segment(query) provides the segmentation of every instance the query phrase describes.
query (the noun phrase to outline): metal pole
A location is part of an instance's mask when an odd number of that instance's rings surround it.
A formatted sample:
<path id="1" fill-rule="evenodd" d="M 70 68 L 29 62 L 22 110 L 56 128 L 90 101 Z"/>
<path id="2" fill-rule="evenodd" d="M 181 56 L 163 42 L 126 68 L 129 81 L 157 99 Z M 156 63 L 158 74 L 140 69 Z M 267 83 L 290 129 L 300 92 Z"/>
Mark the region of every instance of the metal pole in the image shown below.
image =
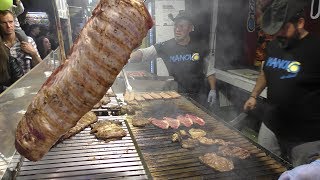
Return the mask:
<path id="1" fill-rule="evenodd" d="M 62 32 L 60 19 L 56 3 L 56 0 L 51 0 L 54 12 L 55 19 L 56 23 L 58 39 L 59 43 L 60 57 L 61 65 L 64 64 L 64 63 L 66 59 L 65 51 L 64 46 L 64 44 Z"/>

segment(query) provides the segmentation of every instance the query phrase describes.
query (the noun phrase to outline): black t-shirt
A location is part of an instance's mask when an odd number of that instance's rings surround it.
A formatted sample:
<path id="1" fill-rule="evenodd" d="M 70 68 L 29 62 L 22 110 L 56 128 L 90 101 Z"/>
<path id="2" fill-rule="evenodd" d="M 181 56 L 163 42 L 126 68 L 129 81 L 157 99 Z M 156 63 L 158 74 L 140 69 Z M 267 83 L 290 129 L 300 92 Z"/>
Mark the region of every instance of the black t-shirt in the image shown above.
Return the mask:
<path id="1" fill-rule="evenodd" d="M 187 45 L 183 46 L 176 43 L 175 38 L 170 40 L 156 44 L 154 46 L 157 52 L 158 56 L 162 58 L 168 69 L 170 76 L 173 76 L 178 83 L 179 87 L 179 92 L 188 93 L 197 93 L 203 85 L 204 77 L 203 68 L 204 70 L 204 59 L 207 54 L 207 46 L 201 44 L 196 42 L 192 41 Z"/>
<path id="2" fill-rule="evenodd" d="M 307 141 L 320 140 L 320 47 L 319 49 L 320 39 L 309 34 L 301 40 L 293 47 L 289 49 L 283 49 L 279 48 L 277 41 L 272 41 L 267 48 L 267 57 L 263 69 L 264 70 L 267 83 L 267 100 L 266 115 L 264 119 L 265 124 L 277 135 L 281 138 L 291 139 L 295 141 Z"/>

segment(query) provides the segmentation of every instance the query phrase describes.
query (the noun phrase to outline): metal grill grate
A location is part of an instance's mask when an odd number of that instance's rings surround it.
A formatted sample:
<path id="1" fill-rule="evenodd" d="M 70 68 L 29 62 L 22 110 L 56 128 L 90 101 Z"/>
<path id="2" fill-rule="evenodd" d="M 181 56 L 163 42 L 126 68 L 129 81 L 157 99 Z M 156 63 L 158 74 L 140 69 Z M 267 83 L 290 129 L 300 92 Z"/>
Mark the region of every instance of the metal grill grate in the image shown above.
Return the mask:
<path id="1" fill-rule="evenodd" d="M 147 176 L 138 153 L 137 152 L 134 144 L 129 134 L 121 140 L 113 141 L 107 143 L 96 139 L 94 135 L 90 134 L 90 128 L 87 128 L 78 134 L 58 144 L 50 150 L 50 151 L 41 161 L 33 162 L 26 160 L 24 162 L 18 173 L 17 180 L 32 179 L 109 179 L 117 179 L 121 178 L 132 179 L 147 179 Z M 127 126 L 123 119 L 119 119 L 119 117 L 105 116 L 99 116 L 99 120 L 105 119 L 110 120 L 118 119 L 123 123 L 123 128 L 128 132 Z"/>
<path id="2" fill-rule="evenodd" d="M 193 179 L 271 179 L 277 179 L 280 174 L 286 170 L 285 166 L 267 154 L 262 150 L 258 148 L 236 131 L 229 128 L 222 123 L 216 120 L 184 98 L 181 98 L 176 100 L 162 101 L 162 105 L 172 106 L 172 104 L 176 104 L 177 108 L 175 109 L 181 112 L 186 112 L 194 114 L 206 120 L 206 125 L 200 128 L 213 132 L 215 137 L 221 139 L 234 142 L 236 146 L 249 150 L 251 154 L 250 158 L 243 160 L 232 158 L 235 166 L 234 170 L 227 172 L 219 172 L 207 167 L 199 162 L 198 157 L 208 152 L 216 152 L 219 146 L 209 146 L 211 147 L 200 146 L 192 150 L 182 149 L 179 143 L 173 143 L 171 140 L 171 136 L 176 130 L 169 129 L 165 130 L 160 129 L 151 125 L 141 128 L 133 127 L 131 123 L 129 123 L 131 131 L 142 153 L 144 159 L 151 174 L 154 179 L 184 179 L 188 178 Z M 143 105 L 146 110 L 152 106 L 157 106 L 157 103 L 147 102 Z M 159 119 L 159 114 L 160 108 L 156 115 Z M 167 116 L 169 114 L 164 113 L 163 116 Z M 150 114 L 146 114 L 148 117 Z"/>

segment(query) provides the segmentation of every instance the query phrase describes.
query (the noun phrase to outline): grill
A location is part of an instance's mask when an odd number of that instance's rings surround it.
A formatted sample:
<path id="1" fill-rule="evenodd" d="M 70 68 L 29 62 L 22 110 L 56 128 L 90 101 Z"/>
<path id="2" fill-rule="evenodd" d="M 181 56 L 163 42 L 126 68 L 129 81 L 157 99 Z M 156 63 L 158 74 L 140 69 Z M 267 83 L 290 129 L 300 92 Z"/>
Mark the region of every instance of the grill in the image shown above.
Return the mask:
<path id="1" fill-rule="evenodd" d="M 144 115 L 147 117 L 152 116 L 159 118 L 176 113 L 192 113 L 202 118 L 206 121 L 206 125 L 199 128 L 204 129 L 208 132 L 213 132 L 214 137 L 234 142 L 236 146 L 241 147 L 250 151 L 251 155 L 248 159 L 242 160 L 232 158 L 235 168 L 229 172 L 218 172 L 200 163 L 198 157 L 208 152 L 217 152 L 218 146 L 209 146 L 211 147 L 200 146 L 192 150 L 185 149 L 181 148 L 180 143 L 172 143 L 171 136 L 176 130 L 169 129 L 165 130 L 150 125 L 143 128 L 134 127 L 129 123 L 130 130 L 136 141 L 141 151 L 144 160 L 151 174 L 154 179 L 183 179 L 187 178 L 198 179 L 277 179 L 281 173 L 285 171 L 290 165 L 279 158 L 274 156 L 270 153 L 242 136 L 235 130 L 229 127 L 225 124 L 217 120 L 196 106 L 184 97 L 174 100 L 160 101 L 152 103 L 149 102 L 143 103 L 144 109 L 148 109 Z M 164 110 L 159 109 L 159 106 L 166 107 Z"/>
<path id="2" fill-rule="evenodd" d="M 148 179 L 147 174 L 137 151 L 134 143 L 128 131 L 127 126 L 123 117 L 111 116 L 98 116 L 98 120 L 117 120 L 121 121 L 123 125 L 123 129 L 127 131 L 128 135 L 121 140 L 113 141 L 107 143 L 101 140 L 97 140 L 94 135 L 90 134 L 90 128 L 87 128 L 69 139 L 67 139 L 53 147 L 41 161 L 35 162 L 24 160 L 18 172 L 16 179 L 20 180 L 29 179 L 108 179 L 118 179 L 122 178 L 138 180 L 139 179 Z M 112 114 L 108 109 L 108 114 Z"/>

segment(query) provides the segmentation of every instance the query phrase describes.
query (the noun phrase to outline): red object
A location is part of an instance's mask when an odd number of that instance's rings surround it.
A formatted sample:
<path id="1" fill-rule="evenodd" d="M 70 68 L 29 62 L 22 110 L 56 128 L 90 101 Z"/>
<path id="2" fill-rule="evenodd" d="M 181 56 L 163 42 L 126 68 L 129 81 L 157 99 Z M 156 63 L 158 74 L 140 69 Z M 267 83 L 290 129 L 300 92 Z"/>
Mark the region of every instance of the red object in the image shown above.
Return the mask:
<path id="1" fill-rule="evenodd" d="M 164 117 L 163 120 L 166 120 L 164 121 L 168 122 L 169 126 L 174 129 L 178 129 L 180 125 L 180 121 L 179 120 L 167 117 Z"/>
<path id="2" fill-rule="evenodd" d="M 183 115 L 179 115 L 178 117 L 177 115 L 177 120 L 181 121 L 179 122 L 182 123 L 184 126 L 188 127 L 192 126 L 193 122 L 190 118 L 187 118 L 187 117 Z"/>
<path id="3" fill-rule="evenodd" d="M 155 118 L 151 118 L 148 120 L 150 120 L 152 124 L 162 129 L 168 129 L 169 127 L 169 123 L 165 120 L 160 120 Z"/>
<path id="4" fill-rule="evenodd" d="M 205 121 L 201 118 L 190 114 L 186 114 L 186 117 L 190 119 L 195 123 L 200 125 L 201 126 L 205 125 Z"/>

